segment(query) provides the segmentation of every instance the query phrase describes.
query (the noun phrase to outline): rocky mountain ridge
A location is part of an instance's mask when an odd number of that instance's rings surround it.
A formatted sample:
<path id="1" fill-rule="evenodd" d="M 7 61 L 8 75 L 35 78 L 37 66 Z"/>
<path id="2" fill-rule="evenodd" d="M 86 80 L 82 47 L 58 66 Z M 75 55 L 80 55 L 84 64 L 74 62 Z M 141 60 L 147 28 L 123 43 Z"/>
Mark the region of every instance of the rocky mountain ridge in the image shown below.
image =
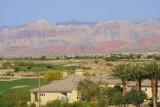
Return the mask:
<path id="1" fill-rule="evenodd" d="M 146 19 L 141 21 L 131 21 L 127 20 L 123 21 L 113 20 L 101 22 L 92 23 L 88 22 L 81 22 L 71 21 L 63 23 L 51 23 L 46 20 L 39 20 L 34 22 L 30 22 L 25 25 L 21 26 L 11 27 L 0 28 L 0 55 L 7 56 L 25 56 L 48 55 L 59 55 L 75 53 L 76 54 L 95 53 L 99 53 L 99 54 L 103 53 L 114 52 L 136 52 L 155 51 L 159 51 L 160 41 L 160 19 Z"/>

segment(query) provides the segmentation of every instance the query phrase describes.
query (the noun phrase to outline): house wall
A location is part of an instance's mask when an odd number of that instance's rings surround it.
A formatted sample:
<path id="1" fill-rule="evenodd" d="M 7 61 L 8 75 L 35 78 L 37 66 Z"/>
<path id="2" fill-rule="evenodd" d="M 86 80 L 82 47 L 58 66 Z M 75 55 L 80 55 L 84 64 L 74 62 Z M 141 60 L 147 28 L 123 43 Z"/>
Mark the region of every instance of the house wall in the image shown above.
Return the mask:
<path id="1" fill-rule="evenodd" d="M 67 93 L 67 97 L 70 103 L 71 103 L 78 100 L 78 91 L 72 91 L 71 93 Z"/>
<path id="2" fill-rule="evenodd" d="M 142 87 L 141 89 L 146 92 L 147 95 L 150 99 L 152 96 L 152 88 L 150 87 Z M 158 88 L 157 99 L 158 97 L 157 102 L 160 102 L 160 87 Z"/>
<path id="3" fill-rule="evenodd" d="M 41 101 L 42 106 L 43 105 L 47 103 L 49 101 L 50 101 L 54 100 L 59 99 L 60 93 L 41 93 L 41 97 L 40 95 Z M 39 99 L 39 95 L 38 93 L 38 97 Z"/>
<path id="4" fill-rule="evenodd" d="M 148 98 L 151 98 L 152 96 L 152 88 L 150 87 L 143 87 L 145 86 L 141 87 L 141 90 L 146 92 Z M 160 101 L 160 86 L 158 89 L 157 98 L 158 96 L 158 101 Z M 135 88 L 133 87 L 126 87 L 130 90 L 131 88 Z"/>
<path id="5" fill-rule="evenodd" d="M 41 100 L 41 104 L 44 105 L 49 101 L 55 100 L 58 99 L 63 100 L 61 99 L 66 100 L 67 100 L 72 103 L 72 102 L 77 101 L 78 92 L 76 91 L 71 91 L 73 92 L 65 93 L 60 93 L 56 92 L 58 93 L 54 92 L 46 93 L 42 93 L 40 94 L 41 96 L 40 95 Z M 34 103 L 39 102 L 37 101 L 36 100 L 36 95 L 33 93 L 31 93 L 31 102 Z M 37 93 L 37 98 L 39 98 L 39 94 L 38 95 Z"/>
<path id="6" fill-rule="evenodd" d="M 36 97 L 35 93 L 31 93 L 31 103 L 34 103 L 36 101 Z"/>
<path id="7" fill-rule="evenodd" d="M 151 98 L 152 96 L 152 91 L 151 87 L 141 87 L 141 90 L 145 92 L 146 92 L 148 98 Z"/>

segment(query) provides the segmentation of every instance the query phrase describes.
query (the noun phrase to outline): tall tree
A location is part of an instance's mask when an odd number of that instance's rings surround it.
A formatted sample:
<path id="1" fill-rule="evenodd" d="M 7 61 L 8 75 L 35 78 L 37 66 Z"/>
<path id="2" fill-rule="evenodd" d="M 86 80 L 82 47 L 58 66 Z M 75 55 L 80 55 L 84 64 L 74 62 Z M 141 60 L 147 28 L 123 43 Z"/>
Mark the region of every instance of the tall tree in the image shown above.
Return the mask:
<path id="1" fill-rule="evenodd" d="M 153 103 L 153 107 L 157 107 L 157 95 L 158 89 L 157 91 L 158 86 L 157 88 L 158 79 L 160 78 L 160 68 L 158 64 L 154 61 L 151 62 L 145 65 L 145 70 L 147 73 L 147 77 L 151 80 L 152 94 Z"/>
<path id="2" fill-rule="evenodd" d="M 141 82 L 143 78 L 144 80 L 144 69 L 143 65 L 139 63 L 134 63 L 136 64 L 131 64 L 131 66 L 129 72 L 129 80 L 132 80 L 136 82 L 136 90 L 139 91 L 141 90 Z"/>
<path id="3" fill-rule="evenodd" d="M 128 69 L 129 71 L 129 64 L 119 64 L 115 66 L 112 70 L 110 74 L 111 76 L 121 80 L 122 81 L 123 91 L 123 95 L 127 94 L 126 93 L 126 82 L 128 78 L 129 73 Z"/>

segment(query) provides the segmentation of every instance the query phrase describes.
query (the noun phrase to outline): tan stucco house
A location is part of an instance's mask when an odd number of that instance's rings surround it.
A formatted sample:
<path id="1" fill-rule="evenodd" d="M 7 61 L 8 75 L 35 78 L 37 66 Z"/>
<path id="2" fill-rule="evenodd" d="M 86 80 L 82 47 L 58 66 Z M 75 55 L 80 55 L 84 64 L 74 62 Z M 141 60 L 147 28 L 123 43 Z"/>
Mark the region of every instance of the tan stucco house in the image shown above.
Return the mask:
<path id="1" fill-rule="evenodd" d="M 104 81 L 108 83 L 108 86 L 114 87 L 112 86 L 119 84 L 120 86 L 121 82 L 122 81 L 115 79 L 109 79 L 108 80 L 107 75 L 101 75 L 96 77 L 94 76 L 90 77 L 80 76 L 74 76 L 67 78 L 63 80 L 57 80 L 50 83 L 46 85 L 40 87 L 40 94 L 39 93 L 39 88 L 37 88 L 30 90 L 31 94 L 31 103 L 35 103 L 38 107 L 39 101 L 38 103 L 39 99 L 39 94 L 40 96 L 41 104 L 41 105 L 45 105 L 48 101 L 50 101 L 58 99 L 63 100 L 67 100 L 72 103 L 72 102 L 76 101 L 80 99 L 80 95 L 77 90 L 77 86 L 78 82 L 85 79 L 89 79 L 96 82 L 97 81 Z"/>
<path id="2" fill-rule="evenodd" d="M 148 98 L 151 98 L 152 96 L 152 91 L 151 84 L 151 80 L 145 79 L 147 80 L 143 80 L 141 84 L 141 90 L 145 91 L 147 95 Z M 136 85 L 137 84 L 133 81 L 134 82 L 129 82 L 127 85 L 127 90 L 131 90 L 130 89 L 135 87 Z M 158 100 L 156 101 L 160 102 L 160 82 L 158 82 L 158 92 L 157 96 L 158 98 L 157 97 Z"/>
<path id="3" fill-rule="evenodd" d="M 63 100 L 67 100 L 72 103 L 73 102 L 79 100 L 80 97 L 76 88 L 77 88 L 77 81 L 79 81 L 83 79 L 85 77 L 72 77 L 62 80 L 57 80 L 50 83 L 46 85 L 40 87 L 40 91 L 39 92 L 39 88 L 37 88 L 30 90 L 31 94 L 31 103 L 35 103 L 36 105 L 40 104 L 38 103 L 39 99 L 39 95 L 40 95 L 41 105 L 45 105 L 48 101 L 50 101 L 58 99 Z"/>
<path id="4" fill-rule="evenodd" d="M 30 90 L 31 94 L 31 103 L 36 103 L 36 105 L 38 105 L 39 95 L 40 95 L 41 103 L 41 105 L 45 105 L 48 101 L 50 101 L 54 100 L 59 99 L 64 101 L 67 100 L 72 103 L 73 102 L 79 100 L 81 96 L 80 95 L 77 90 L 77 85 L 80 80 L 84 80 L 84 79 L 88 78 L 93 81 L 104 81 L 108 83 L 108 86 L 112 87 L 116 85 L 120 85 L 122 84 L 120 80 L 111 78 L 107 78 L 109 77 L 106 75 L 99 75 L 101 76 L 93 77 L 95 76 L 90 77 L 80 76 L 74 76 L 67 78 L 63 80 L 58 80 L 51 82 L 48 84 L 40 87 L 40 94 L 39 93 L 39 89 L 37 88 Z M 149 80 L 145 80 L 143 81 L 142 82 L 142 91 L 143 89 L 146 93 L 148 97 L 148 98 L 152 97 L 151 85 L 151 81 Z M 133 81 L 129 82 L 127 82 L 127 90 L 129 91 L 130 89 L 135 87 L 135 82 Z M 159 81 L 158 86 L 159 86 L 158 91 L 158 100 L 160 103 L 160 83 Z"/>

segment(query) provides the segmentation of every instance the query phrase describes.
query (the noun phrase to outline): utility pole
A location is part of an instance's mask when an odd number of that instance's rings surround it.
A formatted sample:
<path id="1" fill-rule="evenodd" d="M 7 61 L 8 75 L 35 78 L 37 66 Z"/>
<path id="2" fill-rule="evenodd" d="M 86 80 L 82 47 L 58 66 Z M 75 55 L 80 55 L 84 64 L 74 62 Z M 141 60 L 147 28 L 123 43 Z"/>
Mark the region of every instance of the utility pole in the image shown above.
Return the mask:
<path id="1" fill-rule="evenodd" d="M 39 96 L 41 96 L 40 83 L 40 71 L 38 77 L 39 81 L 38 84 L 39 82 L 38 88 L 39 98 L 38 102 L 39 100 L 39 107 L 41 106 L 41 97 Z"/>

